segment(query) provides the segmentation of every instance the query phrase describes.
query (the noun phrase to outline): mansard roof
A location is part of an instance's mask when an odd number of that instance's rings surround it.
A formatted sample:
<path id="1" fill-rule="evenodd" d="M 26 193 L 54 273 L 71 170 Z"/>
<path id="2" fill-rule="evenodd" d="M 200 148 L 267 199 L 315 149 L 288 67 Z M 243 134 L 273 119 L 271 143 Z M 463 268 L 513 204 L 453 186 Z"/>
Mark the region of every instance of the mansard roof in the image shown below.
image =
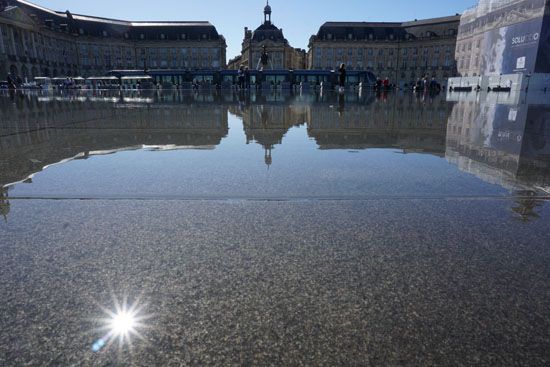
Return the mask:
<path id="1" fill-rule="evenodd" d="M 434 36 L 441 35 L 447 35 L 448 28 L 457 30 L 460 20 L 460 15 L 453 16 L 405 22 L 327 22 L 322 25 L 317 34 L 313 37 L 319 40 L 386 40 L 392 37 L 396 39 L 403 39 L 407 37 L 417 37 L 423 32 L 431 32 Z"/>
<path id="2" fill-rule="evenodd" d="M 130 39 L 157 38 L 162 34 L 167 40 L 174 39 L 206 39 L 213 40 L 224 39 L 209 21 L 130 21 L 99 17 L 77 14 L 73 14 L 68 11 L 64 12 L 54 11 L 24 0 L 10 0 L 11 5 L 16 6 L 33 18 L 40 26 L 48 26 L 55 30 L 63 29 L 71 33 L 80 35 L 124 37 Z"/>
<path id="3" fill-rule="evenodd" d="M 438 25 L 446 23 L 453 23 L 460 22 L 460 14 L 456 14 L 451 16 L 433 18 L 427 19 L 417 20 L 405 22 L 402 23 L 402 26 L 407 27 L 415 26 L 434 25 Z"/>
<path id="4" fill-rule="evenodd" d="M 351 34 L 351 39 L 355 40 L 368 39 L 372 36 L 372 39 L 387 39 L 391 34 L 395 37 L 400 36 L 404 36 L 405 32 L 401 27 L 401 23 L 383 23 L 361 22 L 328 22 L 322 25 L 317 35 L 318 38 L 322 39 L 345 40 L 349 40 Z"/>
<path id="5" fill-rule="evenodd" d="M 270 22 L 266 22 L 260 26 L 253 32 L 252 39 L 255 41 L 260 42 L 264 40 L 271 40 L 277 42 L 287 42 L 283 34 L 283 31 Z"/>

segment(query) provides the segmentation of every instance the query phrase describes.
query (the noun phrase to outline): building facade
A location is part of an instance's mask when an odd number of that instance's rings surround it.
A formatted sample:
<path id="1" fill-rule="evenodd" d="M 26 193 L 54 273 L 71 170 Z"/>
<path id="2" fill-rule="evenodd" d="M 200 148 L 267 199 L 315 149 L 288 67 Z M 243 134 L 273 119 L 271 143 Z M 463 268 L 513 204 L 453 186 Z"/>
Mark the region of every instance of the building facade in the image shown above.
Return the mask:
<path id="1" fill-rule="evenodd" d="M 264 9 L 264 20 L 263 24 L 253 31 L 245 27 L 241 55 L 231 60 L 228 66 L 229 69 L 237 69 L 242 65 L 251 69 L 258 69 L 262 68 L 267 69 L 306 69 L 306 54 L 305 50 L 291 47 L 287 39 L 284 37 L 283 30 L 277 27 L 271 21 L 272 11 L 271 7 L 268 3 Z M 269 60 L 266 67 L 259 61 L 264 50 L 269 54 Z"/>
<path id="2" fill-rule="evenodd" d="M 3 79 L 8 74 L 25 78 L 32 78 L 38 76 L 83 76 L 102 75 L 113 69 L 222 69 L 226 67 L 226 41 L 209 22 L 132 22 L 73 14 L 69 12 L 56 12 L 22 0 L 1 0 L 0 5 L 0 75 Z"/>
<path id="3" fill-rule="evenodd" d="M 462 16 L 457 40 L 456 55 L 459 75 L 466 77 L 485 76 L 518 73 L 550 72 L 549 30 L 550 0 L 481 0 L 477 6 L 466 11 Z"/>
<path id="4" fill-rule="evenodd" d="M 394 83 L 403 86 L 425 76 L 434 77 L 440 80 L 456 75 L 455 50 L 460 16 L 454 16 L 399 23 L 349 22 L 328 22 L 322 25 L 317 34 L 310 38 L 307 62 L 309 69 L 337 69 L 341 63 L 345 63 L 348 69 L 355 70 L 369 70 L 381 78 L 388 78 Z"/>

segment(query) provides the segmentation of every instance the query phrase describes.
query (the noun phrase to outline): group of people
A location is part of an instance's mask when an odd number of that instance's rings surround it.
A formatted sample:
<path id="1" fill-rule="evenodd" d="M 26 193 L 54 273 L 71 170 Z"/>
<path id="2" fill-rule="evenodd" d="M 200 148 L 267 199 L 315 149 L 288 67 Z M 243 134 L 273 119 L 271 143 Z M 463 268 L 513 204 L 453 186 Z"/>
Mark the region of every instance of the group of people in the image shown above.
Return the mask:
<path id="1" fill-rule="evenodd" d="M 342 63 L 339 68 L 338 73 L 338 84 L 340 91 L 343 91 L 345 87 L 347 75 L 346 68 L 344 63 Z M 389 77 L 388 79 L 387 77 L 383 80 L 379 78 L 377 79 L 374 88 L 378 91 L 388 91 L 394 87 L 390 82 Z"/>
<path id="2" fill-rule="evenodd" d="M 249 69 L 248 67 L 241 64 L 238 70 L 238 86 L 240 90 L 248 89 L 248 85 L 250 84 L 250 74 Z"/>
<path id="3" fill-rule="evenodd" d="M 413 86 L 413 91 L 418 92 L 440 92 L 441 90 L 441 86 L 433 76 L 430 81 L 427 76 L 423 78 L 419 78 Z"/>
<path id="4" fill-rule="evenodd" d="M 440 92 L 442 87 L 433 76 L 430 81 L 427 76 L 423 78 L 419 78 L 412 86 L 414 92 L 431 92 L 435 93 Z M 383 79 L 377 78 L 374 88 L 377 91 L 389 91 L 395 88 L 395 85 L 391 83 L 389 78 L 387 77 Z M 345 65 L 346 64 L 342 63 L 339 68 L 338 77 L 338 84 L 340 91 L 344 91 L 346 80 L 346 74 L 347 76 Z"/>
<path id="5" fill-rule="evenodd" d="M 375 85 L 375 90 L 380 91 L 388 91 L 393 88 L 393 86 L 390 82 L 389 78 L 386 77 L 384 80 L 377 78 Z"/>
<path id="6" fill-rule="evenodd" d="M 63 81 L 63 87 L 67 89 L 71 88 L 75 86 L 75 83 L 73 79 L 68 77 Z"/>

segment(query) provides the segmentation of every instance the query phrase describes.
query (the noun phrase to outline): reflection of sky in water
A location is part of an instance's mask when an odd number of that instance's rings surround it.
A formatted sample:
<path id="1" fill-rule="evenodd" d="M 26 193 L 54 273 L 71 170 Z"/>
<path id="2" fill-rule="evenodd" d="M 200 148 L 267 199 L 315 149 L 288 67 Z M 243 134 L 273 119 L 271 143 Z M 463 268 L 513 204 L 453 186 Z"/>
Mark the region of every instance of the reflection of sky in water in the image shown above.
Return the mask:
<path id="1" fill-rule="evenodd" d="M 527 113 L 523 112 L 517 121 L 508 121 L 509 111 L 514 105 L 495 102 L 445 102 L 441 96 L 432 99 L 407 95 L 395 96 L 354 95 L 336 96 L 328 94 L 316 101 L 320 96 L 302 97 L 280 96 L 271 100 L 269 96 L 236 96 L 233 104 L 226 102 L 228 96 L 204 98 L 196 105 L 177 104 L 177 98 L 189 99 L 193 96 L 176 97 L 170 104 L 159 104 L 150 96 L 147 103 L 63 102 L 52 106 L 50 102 L 38 102 L 39 109 L 43 108 L 53 125 L 45 134 L 33 131 L 2 137 L 7 166 L 5 184 L 32 177 L 27 182 L 12 186 L 10 197 L 105 198 L 127 197 L 144 198 L 352 198 L 380 196 L 503 196 L 514 190 L 537 189 L 543 186 L 539 181 L 529 187 L 529 180 L 519 180 L 523 156 L 521 136 L 526 128 Z M 3 111 L 17 132 L 28 128 L 17 123 L 17 115 Z M 502 142 L 505 138 L 518 135 L 517 142 Z M 22 173 L 10 175 L 11 165 Z M 20 143 L 37 139 L 39 144 Z M 538 155 L 546 154 L 544 146 Z M 492 162 L 485 157 L 495 156 Z"/>
<path id="2" fill-rule="evenodd" d="M 32 184 L 19 184 L 11 191 L 11 196 L 39 196 L 104 197 L 119 196 L 140 197 L 245 196 L 307 197 L 328 196 L 395 195 L 440 195 L 503 194 L 501 189 L 484 185 L 460 171 L 440 157 L 419 153 L 403 154 L 399 149 L 374 149 L 363 151 L 334 150 L 328 151 L 318 150 L 314 143 L 306 139 L 304 128 L 296 128 L 288 132 L 284 145 L 275 148 L 272 152 L 273 163 L 268 167 L 264 162 L 263 148 L 253 145 L 242 145 L 226 149 L 223 143 L 214 151 L 193 150 L 162 152 L 142 150 L 122 152 L 110 155 L 93 157 L 87 160 L 78 160 L 52 167 L 35 176 Z"/>

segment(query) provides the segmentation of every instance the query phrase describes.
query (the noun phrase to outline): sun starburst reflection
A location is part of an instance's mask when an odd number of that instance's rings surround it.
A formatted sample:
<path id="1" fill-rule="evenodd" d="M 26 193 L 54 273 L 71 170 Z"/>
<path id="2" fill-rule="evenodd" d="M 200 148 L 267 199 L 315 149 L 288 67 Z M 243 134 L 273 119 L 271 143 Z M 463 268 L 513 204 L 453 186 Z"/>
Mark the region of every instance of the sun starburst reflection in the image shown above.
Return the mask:
<path id="1" fill-rule="evenodd" d="M 121 304 L 113 295 L 113 300 L 115 305 L 114 310 L 100 306 L 106 317 L 100 319 L 101 326 L 98 330 L 106 334 L 93 343 L 92 348 L 92 352 L 99 352 L 104 349 L 106 349 L 116 341 L 118 340 L 119 348 L 126 344 L 131 348 L 133 338 L 144 339 L 140 332 L 143 329 L 147 328 L 145 320 L 151 317 L 143 313 L 144 305 L 140 304 L 139 299 L 130 305 L 127 300 L 126 296 Z"/>

